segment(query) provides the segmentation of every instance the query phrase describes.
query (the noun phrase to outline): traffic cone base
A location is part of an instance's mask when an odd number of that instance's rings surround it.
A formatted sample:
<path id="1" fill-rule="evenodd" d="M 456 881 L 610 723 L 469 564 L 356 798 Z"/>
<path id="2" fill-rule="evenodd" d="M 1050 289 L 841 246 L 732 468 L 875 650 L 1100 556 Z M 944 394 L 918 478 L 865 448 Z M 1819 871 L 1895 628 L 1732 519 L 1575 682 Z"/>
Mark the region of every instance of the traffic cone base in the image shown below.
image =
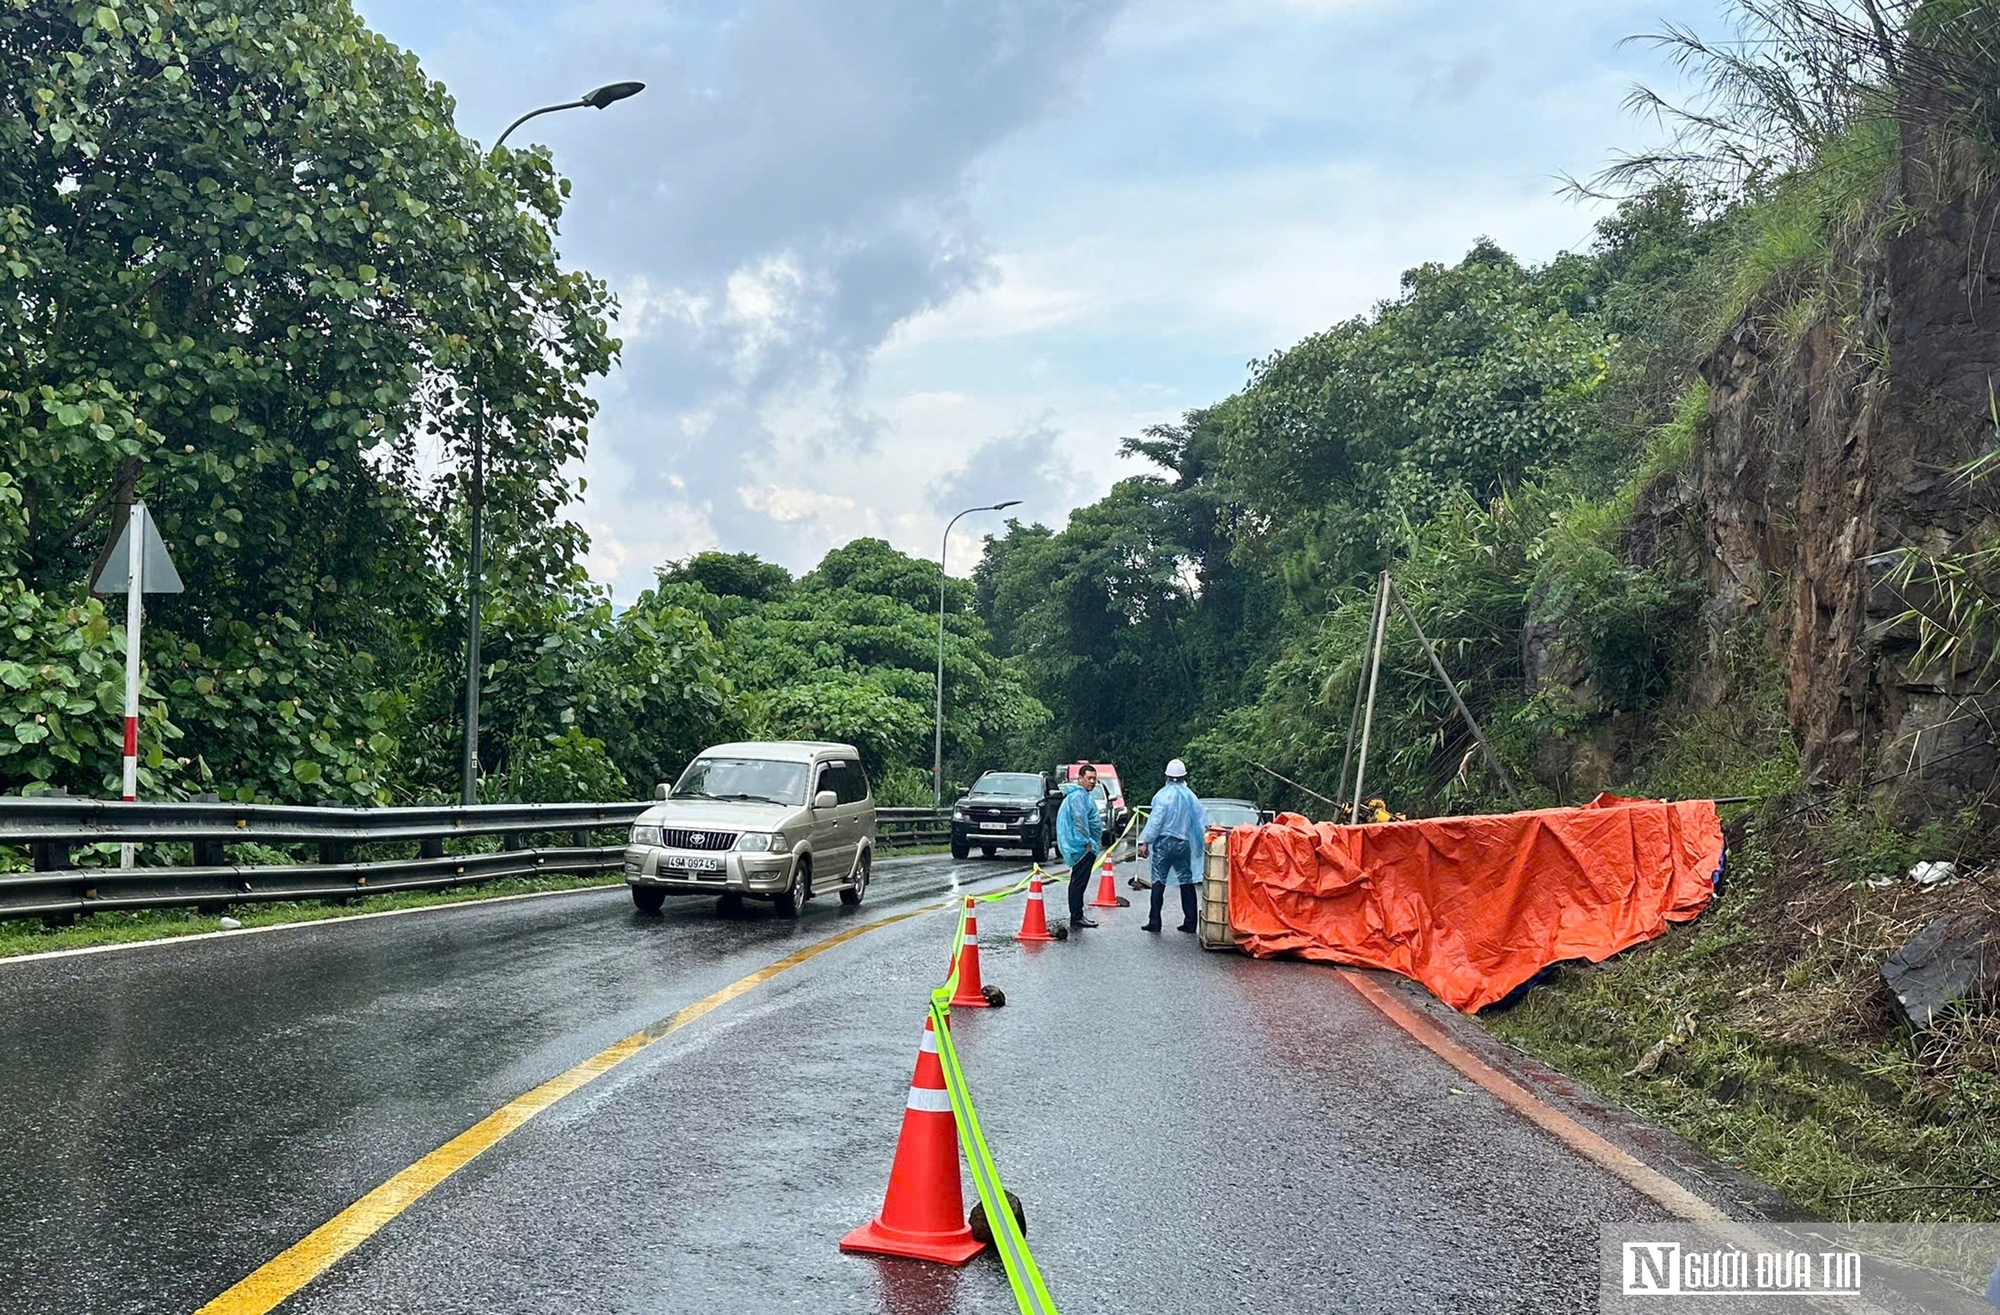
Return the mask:
<path id="1" fill-rule="evenodd" d="M 1040 871 L 1038 865 L 1031 873 L 1029 894 L 1025 905 L 1023 923 L 1015 939 L 1022 942 L 1045 942 L 1054 940 L 1048 928 L 1043 887 Z"/>
<path id="2" fill-rule="evenodd" d="M 966 899 L 965 936 L 961 948 L 957 967 L 958 983 L 956 992 L 949 1002 L 950 1007 L 984 1008 L 991 1007 L 983 993 L 980 971 L 980 963 L 974 900 L 969 895 Z"/>
<path id="3" fill-rule="evenodd" d="M 964 1212 L 956 1123 L 936 1051 L 936 1037 L 927 1018 L 882 1210 L 874 1219 L 845 1235 L 838 1244 L 842 1252 L 884 1254 L 961 1266 L 985 1247 L 973 1235 Z"/>
<path id="4" fill-rule="evenodd" d="M 1089 907 L 1105 908 L 1120 907 L 1119 898 L 1116 891 L 1116 882 L 1113 862 L 1107 857 L 1101 866 L 1099 888 Z"/>
<path id="5" fill-rule="evenodd" d="M 984 1249 L 986 1245 L 973 1237 L 969 1225 L 956 1233 L 912 1233 L 888 1228 L 877 1219 L 857 1228 L 841 1239 L 839 1249 L 844 1252 L 878 1254 L 933 1261 L 955 1266 L 962 1266 Z"/>

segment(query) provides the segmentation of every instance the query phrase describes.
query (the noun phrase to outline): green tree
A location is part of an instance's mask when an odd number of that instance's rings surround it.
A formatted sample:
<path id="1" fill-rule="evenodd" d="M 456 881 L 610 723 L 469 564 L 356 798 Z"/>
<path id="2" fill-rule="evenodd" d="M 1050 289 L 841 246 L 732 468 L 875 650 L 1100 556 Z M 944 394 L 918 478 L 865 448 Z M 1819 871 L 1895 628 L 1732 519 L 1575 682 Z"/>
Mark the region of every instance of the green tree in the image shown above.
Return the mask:
<path id="1" fill-rule="evenodd" d="M 552 238 L 566 188 L 539 151 L 483 154 L 452 127 L 452 100 L 408 55 L 367 30 L 343 0 L 211 0 L 187 6 L 0 0 L 0 464 L 16 478 L 21 521 L 8 572 L 56 618 L 68 617 L 123 501 L 144 496 L 176 554 L 188 592 L 153 604 L 148 656 L 187 755 L 238 795 L 387 798 L 407 722 L 386 689 L 413 687 L 458 642 L 447 554 L 460 511 L 449 483 L 431 491 L 416 471 L 418 448 L 461 461 L 475 439 L 488 444 L 490 521 L 516 578 L 558 580 L 577 558 L 582 535 L 559 514 L 572 493 L 562 471 L 582 454 L 592 406 L 584 385 L 612 361 L 607 292 L 594 278 L 558 267 Z M 102 787 L 92 760 L 52 774 L 81 790 Z"/>
<path id="2" fill-rule="evenodd" d="M 1216 475 L 1241 513 L 1235 521 L 1238 546 L 1279 564 L 1291 586 L 1317 607 L 1327 587 L 1365 579 L 1384 564 L 1405 520 L 1419 520 L 1444 505 L 1460 487 L 1486 499 L 1565 459 L 1584 431 L 1585 404 L 1605 375 L 1612 342 L 1601 329 L 1552 303 L 1536 275 L 1484 240 L 1456 266 L 1426 265 L 1405 273 L 1401 297 L 1258 363 L 1223 433 Z"/>
<path id="3" fill-rule="evenodd" d="M 760 588 L 767 600 L 717 599 L 692 579 L 777 581 L 770 567 L 740 559 L 729 565 L 711 554 L 664 570 L 658 594 L 707 617 L 720 617 L 723 660 L 749 733 L 774 737 L 828 738 L 854 743 L 879 781 L 896 773 L 906 793 L 914 793 L 913 773 L 929 766 L 934 707 L 940 573 L 936 564 L 901 553 L 879 539 L 860 539 L 828 553 L 817 567 L 788 588 Z M 948 776 L 961 781 L 977 770 L 1033 762 L 1048 710 L 1027 690 L 1019 664 L 996 657 L 984 624 L 972 610 L 973 586 L 964 580 L 946 580 L 945 666 L 947 689 L 945 732 Z"/>

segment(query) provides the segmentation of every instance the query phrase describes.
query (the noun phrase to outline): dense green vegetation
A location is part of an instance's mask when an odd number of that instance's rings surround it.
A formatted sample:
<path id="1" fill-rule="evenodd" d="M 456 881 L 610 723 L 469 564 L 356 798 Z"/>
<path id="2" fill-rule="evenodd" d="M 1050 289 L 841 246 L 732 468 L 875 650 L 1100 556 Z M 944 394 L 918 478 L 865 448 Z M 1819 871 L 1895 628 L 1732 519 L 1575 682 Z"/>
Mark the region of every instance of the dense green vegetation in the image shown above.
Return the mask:
<path id="1" fill-rule="evenodd" d="M 1484 241 L 1458 263 L 1410 270 L 1397 299 L 1259 362 L 1242 392 L 1125 444 L 1165 473 L 1128 479 L 1058 532 L 1011 522 L 978 569 L 979 605 L 1003 651 L 1020 655 L 1055 717 L 1049 751 L 1151 763 L 1182 754 L 1208 787 L 1308 805 L 1250 762 L 1331 788 L 1340 768 L 1377 571 L 1390 567 L 1479 714 L 1514 751 L 1518 771 L 1535 735 L 1650 706 L 1664 690 L 1676 615 L 1693 601 L 1668 573 L 1626 565 L 1618 539 L 1643 487 L 1685 463 L 1690 445 L 1693 353 L 1676 369 L 1659 362 L 1699 322 L 1728 222 L 1698 213 L 1684 188 L 1661 187 L 1622 205 L 1590 251 L 1529 269 Z M 1406 626 L 1394 623 L 1378 706 L 1381 781 L 1399 799 L 1427 808 L 1499 796 L 1498 781 L 1459 767 L 1473 747 Z M 1581 689 L 1539 699 L 1525 692 L 1521 634 L 1531 608 L 1562 625 Z"/>
<path id="2" fill-rule="evenodd" d="M 584 573 L 565 466 L 583 454 L 594 406 L 585 387 L 616 360 L 612 301 L 601 282 L 558 264 L 554 241 L 568 187 L 537 149 L 482 153 L 453 129 L 451 97 L 408 56 L 365 29 L 345 0 L 226 0 L 194 6 L 0 0 L 0 621 L 0 789 L 117 793 L 124 614 L 87 595 L 86 582 L 134 496 L 146 499 L 176 555 L 188 591 L 149 601 L 141 790 L 151 796 L 212 790 L 243 800 L 388 802 L 453 796 L 461 721 L 467 457 L 475 440 L 486 445 L 485 697 L 480 731 L 486 798 L 624 798 L 672 775 L 702 743 L 737 734 L 826 734 L 856 739 L 886 778 L 884 797 L 926 803 L 938 569 L 867 541 L 839 550 L 802 581 L 756 563 L 732 576 L 723 558 L 681 564 L 635 606 L 618 612 Z M 1041 714 L 968 613 L 971 589 L 957 584 L 947 664 L 955 689 L 947 744 L 960 771 L 1039 729 Z"/>
<path id="3" fill-rule="evenodd" d="M 1611 190 L 1619 201 L 1586 249 L 1528 267 L 1484 240 L 1457 262 L 1410 269 L 1393 299 L 1255 363 L 1241 391 L 1124 443 L 1159 472 L 1127 479 L 1060 529 L 1010 522 L 977 569 L 978 606 L 1003 654 L 1020 658 L 1053 716 L 1046 752 L 1152 765 L 1183 755 L 1206 790 L 1250 795 L 1320 817 L 1329 806 L 1277 780 L 1274 771 L 1332 794 L 1347 753 L 1378 571 L 1389 570 L 1526 798 L 1573 803 L 1606 786 L 1728 796 L 1767 788 L 1794 755 L 1782 719 L 1739 775 L 1729 755 L 1696 774 L 1654 741 L 1655 723 L 1730 652 L 1769 649 L 1759 626 L 1726 633 L 1696 621 L 1709 595 L 1694 540 L 1703 511 L 1693 469 L 1709 407 L 1700 365 L 1740 323 L 1784 353 L 1817 327 L 1838 335 L 1857 318 L 1864 291 L 1854 257 L 1993 178 L 2000 19 L 1980 2 L 1826 5 L 1807 0 L 1746 0 L 1737 39 L 1712 43 L 1680 29 L 1656 38 L 1706 89 L 1690 107 L 1634 94 L 1674 129 L 1661 149 L 1621 160 L 1584 191 Z M 1506 805 L 1507 798 L 1399 611 L 1391 610 L 1369 770 L 1372 789 L 1412 814 Z M 1994 554 L 1920 563 L 1927 582 L 1959 585 L 1950 615 L 1927 616 L 1933 667 L 1996 651 Z M 1903 171 L 1904 131 L 1925 157 Z"/>

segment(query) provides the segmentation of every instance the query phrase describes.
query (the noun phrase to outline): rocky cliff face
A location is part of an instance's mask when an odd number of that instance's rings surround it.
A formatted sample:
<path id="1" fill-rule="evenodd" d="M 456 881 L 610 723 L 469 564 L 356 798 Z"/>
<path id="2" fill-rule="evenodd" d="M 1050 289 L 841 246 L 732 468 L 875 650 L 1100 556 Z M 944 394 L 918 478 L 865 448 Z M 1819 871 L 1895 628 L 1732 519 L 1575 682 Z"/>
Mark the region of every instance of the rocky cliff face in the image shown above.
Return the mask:
<path id="1" fill-rule="evenodd" d="M 1993 392 L 2000 378 L 2000 197 L 1991 191 L 1917 209 L 1894 236 L 1871 236 L 1843 256 L 1845 314 L 1821 313 L 1803 330 L 1781 337 L 1769 305 L 1751 309 L 1702 367 L 1712 393 L 1691 501 L 1711 597 L 1707 617 L 1718 630 L 1746 622 L 1761 624 L 1784 668 L 1788 711 L 1811 782 L 1868 787 L 1906 818 L 1947 812 L 1988 793 L 2000 755 L 2000 702 L 1976 690 L 1969 661 L 1955 670 L 1917 670 L 1918 625 L 1905 615 L 1914 607 L 1937 611 L 1943 599 L 1928 568 L 1905 580 L 1912 550 L 1932 560 L 1970 552 L 1994 524 L 2000 478 L 1967 481 L 1953 472 L 1994 445 Z M 1906 140 L 1904 174 L 1881 213 L 1913 213 L 1893 203 L 1915 196 L 1925 153 Z"/>

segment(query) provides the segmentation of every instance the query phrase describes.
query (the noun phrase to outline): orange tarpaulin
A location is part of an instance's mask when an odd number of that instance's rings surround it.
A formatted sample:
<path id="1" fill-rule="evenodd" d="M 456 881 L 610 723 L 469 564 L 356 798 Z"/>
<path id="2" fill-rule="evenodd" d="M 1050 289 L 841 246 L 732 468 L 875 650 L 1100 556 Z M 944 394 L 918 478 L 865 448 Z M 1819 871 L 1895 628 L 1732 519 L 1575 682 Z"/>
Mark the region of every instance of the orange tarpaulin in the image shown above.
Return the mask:
<path id="1" fill-rule="evenodd" d="M 1606 795 L 1583 807 L 1342 827 L 1284 813 L 1270 826 L 1236 828 L 1229 837 L 1230 917 L 1244 950 L 1262 958 L 1290 952 L 1312 959 L 1388 969 L 1418 980 L 1442 1000 L 1468 1013 L 1498 1000 L 1550 964 L 1575 957 L 1596 961 L 1662 933 L 1668 922 L 1691 920 L 1709 903 L 1723 862 L 1723 836 L 1713 803 L 1630 800 Z"/>

